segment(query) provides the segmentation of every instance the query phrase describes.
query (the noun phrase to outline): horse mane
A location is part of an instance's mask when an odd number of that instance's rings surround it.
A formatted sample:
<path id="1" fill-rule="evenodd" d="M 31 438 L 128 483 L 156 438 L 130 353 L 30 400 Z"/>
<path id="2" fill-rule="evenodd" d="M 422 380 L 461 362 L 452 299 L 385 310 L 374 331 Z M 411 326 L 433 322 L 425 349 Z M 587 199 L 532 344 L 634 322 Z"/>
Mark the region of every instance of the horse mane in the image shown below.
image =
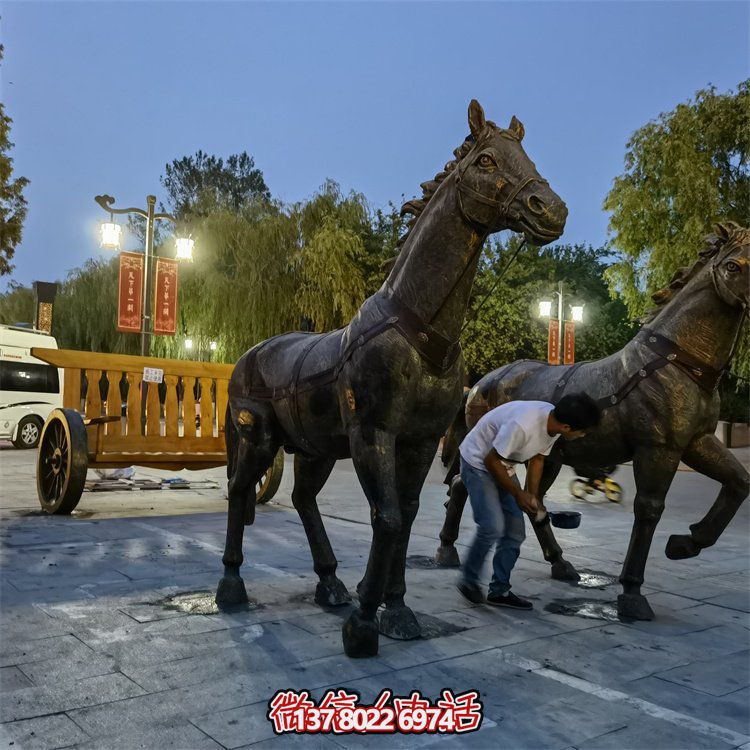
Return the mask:
<path id="1" fill-rule="evenodd" d="M 462 144 L 453 151 L 454 159 L 446 163 L 442 170 L 431 180 L 420 184 L 423 193 L 420 199 L 411 199 L 403 204 L 400 211 L 400 216 L 412 215 L 411 219 L 406 223 L 407 230 L 399 239 L 396 246 L 397 251 L 400 251 L 409 234 L 440 185 L 457 167 L 459 163 L 475 146 L 477 142 L 471 135 L 466 138 Z M 485 124 L 485 128 L 479 136 L 481 140 L 490 129 L 495 132 L 507 132 L 512 138 L 518 139 L 512 132 L 502 129 L 493 122 L 488 120 Z"/>
<path id="2" fill-rule="evenodd" d="M 713 258 L 722 250 L 729 250 L 750 243 L 750 229 L 742 227 L 734 222 L 728 221 L 714 225 L 712 233 L 704 238 L 704 249 L 700 251 L 698 258 L 692 265 L 678 268 L 667 286 L 652 294 L 652 299 L 657 306 L 644 315 L 643 323 L 651 322 L 661 311 L 665 305 L 675 297 L 706 265 Z"/>

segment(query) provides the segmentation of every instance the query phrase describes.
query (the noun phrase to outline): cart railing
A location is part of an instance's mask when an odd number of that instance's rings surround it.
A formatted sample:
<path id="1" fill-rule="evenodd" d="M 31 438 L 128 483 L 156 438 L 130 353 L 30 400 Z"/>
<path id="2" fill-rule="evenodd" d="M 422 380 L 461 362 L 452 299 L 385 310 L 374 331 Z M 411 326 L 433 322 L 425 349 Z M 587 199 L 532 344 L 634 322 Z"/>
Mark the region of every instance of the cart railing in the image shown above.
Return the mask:
<path id="1" fill-rule="evenodd" d="M 34 347 L 32 355 L 64 370 L 63 407 L 81 412 L 87 426 L 89 466 L 118 466 L 135 464 L 173 469 L 218 466 L 226 463 L 224 424 L 232 365 L 125 355 L 41 348 Z M 163 383 L 145 382 L 144 377 L 145 367 L 163 371 Z"/>

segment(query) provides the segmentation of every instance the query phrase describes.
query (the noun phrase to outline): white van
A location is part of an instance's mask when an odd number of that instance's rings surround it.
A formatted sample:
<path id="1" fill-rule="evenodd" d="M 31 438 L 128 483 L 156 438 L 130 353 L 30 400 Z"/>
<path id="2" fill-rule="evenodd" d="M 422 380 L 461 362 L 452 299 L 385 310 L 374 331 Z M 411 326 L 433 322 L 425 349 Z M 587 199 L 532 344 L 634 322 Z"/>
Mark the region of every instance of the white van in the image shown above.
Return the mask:
<path id="1" fill-rule="evenodd" d="M 38 443 L 44 423 L 52 409 L 62 407 L 63 371 L 31 356 L 31 347 L 58 348 L 55 338 L 45 333 L 28 328 L 0 325 L 0 439 L 11 440 L 17 448 L 34 448 Z"/>

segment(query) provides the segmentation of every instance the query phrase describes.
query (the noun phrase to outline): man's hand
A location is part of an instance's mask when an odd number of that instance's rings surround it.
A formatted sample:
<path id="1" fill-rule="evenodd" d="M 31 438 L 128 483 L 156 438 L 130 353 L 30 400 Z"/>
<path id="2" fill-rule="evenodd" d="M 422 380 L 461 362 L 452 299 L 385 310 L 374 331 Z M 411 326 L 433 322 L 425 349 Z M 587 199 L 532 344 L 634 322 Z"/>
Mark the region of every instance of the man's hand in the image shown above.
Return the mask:
<path id="1" fill-rule="evenodd" d="M 533 494 L 519 488 L 514 496 L 517 503 L 523 511 L 534 516 L 539 508 L 539 501 Z"/>

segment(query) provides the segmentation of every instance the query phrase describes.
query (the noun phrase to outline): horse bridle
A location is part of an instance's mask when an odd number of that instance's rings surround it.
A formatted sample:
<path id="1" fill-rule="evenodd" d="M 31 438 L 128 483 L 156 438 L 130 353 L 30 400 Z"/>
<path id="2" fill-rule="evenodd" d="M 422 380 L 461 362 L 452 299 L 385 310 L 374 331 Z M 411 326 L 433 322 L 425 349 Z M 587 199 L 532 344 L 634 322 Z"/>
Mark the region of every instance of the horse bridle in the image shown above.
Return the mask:
<path id="1" fill-rule="evenodd" d="M 748 309 L 748 303 L 729 288 L 724 280 L 717 274 L 717 270 L 720 264 L 728 257 L 735 247 L 729 246 L 723 254 L 719 253 L 717 257 L 710 266 L 709 271 L 713 285 L 718 296 L 730 305 L 741 307 L 744 315 Z"/>
<path id="2" fill-rule="evenodd" d="M 466 195 L 483 204 L 491 207 L 500 209 L 500 217 L 504 219 L 506 223 L 519 220 L 521 215 L 517 212 L 511 213 L 511 205 L 520 192 L 529 185 L 538 182 L 544 185 L 549 185 L 548 181 L 539 176 L 530 176 L 519 182 L 504 200 L 500 200 L 488 197 L 467 185 L 463 181 L 463 175 L 471 162 L 467 155 L 464 159 L 465 165 L 458 164 L 455 173 L 455 182 L 458 193 L 458 204 L 461 215 L 469 224 L 481 228 L 484 233 L 488 233 L 488 228 L 468 215 L 464 207 L 462 196 Z"/>
<path id="3" fill-rule="evenodd" d="M 521 191 L 530 184 L 537 182 L 548 186 L 549 182 L 539 176 L 531 176 L 519 182 L 504 200 L 500 200 L 487 197 L 463 183 L 463 175 L 471 162 L 466 155 L 463 160 L 467 163 L 462 167 L 460 161 L 456 168 L 455 175 L 455 183 L 457 190 L 459 212 L 468 225 L 476 229 L 481 241 L 477 242 L 473 253 L 443 303 L 431 317 L 428 323 L 432 323 L 440 313 L 446 301 L 461 282 L 476 257 L 481 251 L 485 240 L 489 232 L 488 227 L 473 219 L 464 208 L 462 196 L 466 195 L 483 204 L 495 208 L 500 208 L 500 217 L 504 219 L 506 224 L 520 219 L 520 214 L 516 213 L 511 214 L 510 209 L 512 203 Z"/>

